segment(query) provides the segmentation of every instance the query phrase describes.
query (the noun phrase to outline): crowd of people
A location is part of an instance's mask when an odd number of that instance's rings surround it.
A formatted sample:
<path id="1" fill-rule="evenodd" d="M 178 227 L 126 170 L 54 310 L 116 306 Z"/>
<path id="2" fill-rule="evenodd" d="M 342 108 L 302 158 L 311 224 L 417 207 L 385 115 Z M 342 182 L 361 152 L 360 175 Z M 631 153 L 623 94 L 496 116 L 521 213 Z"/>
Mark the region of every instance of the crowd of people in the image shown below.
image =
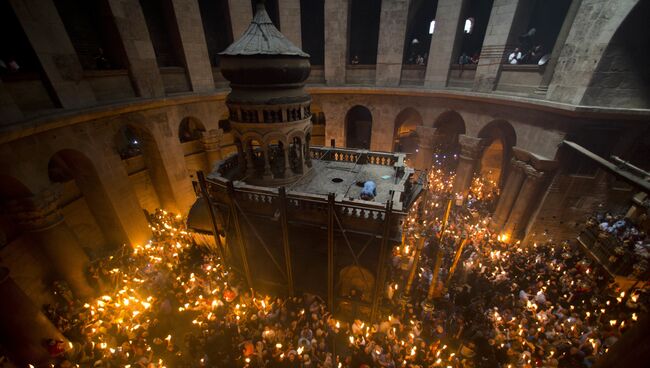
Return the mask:
<path id="1" fill-rule="evenodd" d="M 70 341 L 70 347 L 55 354 L 59 367 L 296 367 L 350 368 L 367 367 L 590 367 L 647 311 L 648 295 L 644 285 L 622 292 L 597 265 L 588 260 L 574 244 L 550 241 L 538 244 L 511 243 L 505 235 L 489 230 L 489 212 L 497 192 L 483 181 L 475 179 L 471 192 L 475 201 L 455 203 L 450 177 L 446 170 L 430 170 L 428 190 L 411 210 L 405 224 L 405 242 L 394 248 L 388 283 L 392 292 L 385 296 L 377 321 L 337 320 L 319 296 L 306 294 L 294 297 L 263 296 L 247 288 L 241 276 L 208 250 L 193 245 L 191 233 L 184 227 L 183 219 L 161 210 L 150 216 L 153 238 L 149 244 L 132 246 L 93 265 L 91 276 L 102 295 L 91 301 L 79 301 L 62 285 L 57 286 L 57 303 L 45 307 L 46 313 Z M 417 237 L 425 237 L 424 246 L 416 260 Z M 405 292 L 408 277 L 415 270 L 412 286 Z M 457 253 L 458 261 L 453 274 L 451 270 Z"/>

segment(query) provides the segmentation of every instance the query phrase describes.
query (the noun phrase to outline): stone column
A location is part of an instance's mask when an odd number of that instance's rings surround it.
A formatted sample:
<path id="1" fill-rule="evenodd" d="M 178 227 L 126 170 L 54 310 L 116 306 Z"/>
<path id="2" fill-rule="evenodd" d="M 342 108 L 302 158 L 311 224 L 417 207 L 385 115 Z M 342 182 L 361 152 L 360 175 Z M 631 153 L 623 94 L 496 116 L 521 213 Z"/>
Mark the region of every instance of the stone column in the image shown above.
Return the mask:
<path id="1" fill-rule="evenodd" d="M 285 178 L 292 176 L 292 171 L 291 166 L 290 157 L 289 153 L 291 148 L 290 144 L 286 144 L 283 148 L 284 158 L 284 164 L 285 168 L 284 175 Z"/>
<path id="2" fill-rule="evenodd" d="M 375 83 L 380 86 L 398 86 L 401 78 L 402 64 L 409 6 L 410 0 L 382 0 L 381 5 L 380 22 Z"/>
<path id="3" fill-rule="evenodd" d="M 209 92 L 215 90 L 214 79 L 210 59 L 207 48 L 199 6 L 197 0 L 171 0 L 175 15 L 185 61 L 185 65 L 191 86 L 194 92 Z"/>
<path id="4" fill-rule="evenodd" d="M 223 129 L 212 129 L 208 131 L 203 133 L 201 139 L 204 148 L 207 166 L 207 173 L 211 172 L 214 168 L 214 165 L 222 159 L 221 148 L 221 144 L 223 137 Z"/>
<path id="5" fill-rule="evenodd" d="M 509 46 L 513 46 L 517 43 L 516 36 L 527 31 L 520 27 L 526 27 L 532 8 L 533 2 L 522 0 L 494 0 L 493 6 L 490 17 L 481 51 L 479 63 L 477 67 L 473 90 L 481 92 L 489 92 L 494 90 L 498 81 L 502 66 L 507 57 L 506 52 L 510 51 Z"/>
<path id="6" fill-rule="evenodd" d="M 0 80 L 0 126 L 12 123 L 23 119 L 24 117 L 22 112 L 15 102 L 12 97 L 3 84 L 2 80 Z"/>
<path id="7" fill-rule="evenodd" d="M 26 367 L 31 364 L 37 367 L 49 366 L 52 362 L 44 343 L 48 339 L 63 341 L 68 350 L 68 341 L 62 334 L 20 288 L 11 277 L 7 268 L 0 267 L 0 297 L 2 301 L 0 305 L 0 343 L 5 349 L 14 363 L 20 366 Z"/>
<path id="8" fill-rule="evenodd" d="M 348 27 L 349 5 L 348 0 L 325 0 L 324 8 L 325 38 L 324 52 L 325 50 L 324 67 L 325 81 L 327 85 L 341 85 L 345 83 L 346 77 L 346 72 L 348 41 Z"/>
<path id="9" fill-rule="evenodd" d="M 301 25 L 300 0 L 278 0 L 279 13 L 279 17 L 282 33 L 295 45 L 300 48 L 302 47 Z"/>
<path id="10" fill-rule="evenodd" d="M 58 101 L 63 108 L 78 108 L 90 106 L 96 104 L 96 98 L 88 82 L 83 79 L 83 71 L 75 50 L 68 36 L 53 0 L 9 0 L 25 33 L 37 56 Z"/>
<path id="11" fill-rule="evenodd" d="M 525 175 L 525 179 L 514 203 L 512 210 L 504 227 L 504 232 L 514 239 L 518 239 L 522 237 L 530 216 L 530 211 L 540 190 L 542 180 L 544 173 L 536 170 L 531 165 L 526 165 L 524 169 Z"/>
<path id="12" fill-rule="evenodd" d="M 525 163 L 516 159 L 512 159 L 510 170 L 503 189 L 499 197 L 496 209 L 492 218 L 491 227 L 498 231 L 504 226 L 517 196 L 518 195 L 525 177 L 524 171 Z"/>
<path id="13" fill-rule="evenodd" d="M 254 174 L 255 170 L 254 159 L 253 160 L 254 154 L 254 150 L 250 142 L 248 142 L 244 144 L 244 150 L 246 153 L 245 158 L 246 156 L 246 175 L 250 175 Z"/>
<path id="14" fill-rule="evenodd" d="M 262 147 L 264 159 L 264 171 L 263 176 L 267 177 L 271 177 L 272 175 L 271 166 L 270 168 L 269 148 L 266 144 L 262 146 Z"/>
<path id="15" fill-rule="evenodd" d="M 447 84 L 450 68 L 461 46 L 464 23 L 461 18 L 465 6 L 468 0 L 439 0 L 437 5 L 435 30 L 431 42 L 428 59 L 424 85 L 429 88 L 444 88 Z"/>
<path id="16" fill-rule="evenodd" d="M 89 284 L 86 275 L 89 260 L 74 234 L 65 222 L 63 216 L 58 208 L 59 193 L 58 188 L 51 188 L 31 197 L 12 200 L 7 205 L 11 216 L 18 225 L 33 238 L 45 255 L 52 270 L 56 276 L 66 282 L 76 297 L 83 299 L 91 298 L 95 293 Z"/>
<path id="17" fill-rule="evenodd" d="M 418 170 L 428 170 L 432 165 L 435 139 L 437 129 L 423 126 L 417 126 L 416 129 L 417 142 L 418 146 L 413 165 L 414 168 Z"/>
<path id="18" fill-rule="evenodd" d="M 234 0 L 228 0 L 230 17 L 233 39 L 235 40 L 239 39 L 244 32 L 248 27 L 252 19 L 253 15 L 252 7 L 250 1 Z"/>
<path id="19" fill-rule="evenodd" d="M 454 183 L 454 193 L 460 193 L 464 197 L 466 196 L 469 189 L 480 158 L 481 153 L 484 148 L 483 139 L 473 137 L 465 135 L 459 135 L 459 143 L 461 148 L 461 152 L 459 156 L 459 162 L 457 167 L 455 180 Z"/>
<path id="20" fill-rule="evenodd" d="M 551 58 L 545 66 L 544 72 L 539 87 L 532 94 L 542 97 L 545 97 L 554 74 L 555 68 L 557 64 L 561 51 L 564 46 L 581 4 L 583 0 L 571 0 L 571 4 L 567 12 L 562 26 L 551 52 Z"/>
<path id="21" fill-rule="evenodd" d="M 157 63 L 155 54 L 150 36 L 142 9 L 138 0 L 107 0 L 121 39 L 129 65 L 129 70 L 132 82 L 138 96 L 147 98 L 156 97 L 161 97 L 165 95 L 164 87 Z"/>

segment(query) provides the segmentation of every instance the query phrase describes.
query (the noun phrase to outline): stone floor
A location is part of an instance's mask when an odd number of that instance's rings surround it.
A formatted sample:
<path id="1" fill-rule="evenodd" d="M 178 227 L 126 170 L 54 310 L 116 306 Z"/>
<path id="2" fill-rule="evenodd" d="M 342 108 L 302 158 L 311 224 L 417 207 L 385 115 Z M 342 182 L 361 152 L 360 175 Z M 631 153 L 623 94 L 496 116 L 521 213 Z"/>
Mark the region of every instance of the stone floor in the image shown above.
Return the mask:
<path id="1" fill-rule="evenodd" d="M 309 173 L 291 186 L 290 190 L 301 192 L 326 195 L 329 193 L 336 193 L 337 196 L 342 195 L 347 199 L 359 199 L 359 195 L 362 188 L 355 183 L 371 180 L 377 184 L 377 195 L 374 201 L 384 203 L 388 200 L 390 190 L 394 189 L 395 177 L 395 169 L 391 166 L 385 166 L 369 164 L 363 165 L 358 165 L 348 162 L 341 162 L 312 160 L 313 166 Z"/>

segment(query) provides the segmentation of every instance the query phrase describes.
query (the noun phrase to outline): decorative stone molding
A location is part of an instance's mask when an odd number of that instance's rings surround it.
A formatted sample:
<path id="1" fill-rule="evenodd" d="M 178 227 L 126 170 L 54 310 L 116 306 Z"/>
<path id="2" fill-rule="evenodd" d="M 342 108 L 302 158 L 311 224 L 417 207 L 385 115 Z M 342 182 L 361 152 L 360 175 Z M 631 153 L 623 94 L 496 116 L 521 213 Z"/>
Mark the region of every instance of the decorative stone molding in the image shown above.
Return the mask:
<path id="1" fill-rule="evenodd" d="M 482 152 L 485 147 L 484 140 L 481 138 L 472 137 L 467 135 L 458 135 L 459 142 L 461 149 L 460 155 L 461 159 L 472 160 L 477 160 L 480 156 Z"/>
<path id="2" fill-rule="evenodd" d="M 205 151 L 213 151 L 220 150 L 224 132 L 222 129 L 212 129 L 208 131 L 202 133 L 201 141 L 203 145 Z"/>

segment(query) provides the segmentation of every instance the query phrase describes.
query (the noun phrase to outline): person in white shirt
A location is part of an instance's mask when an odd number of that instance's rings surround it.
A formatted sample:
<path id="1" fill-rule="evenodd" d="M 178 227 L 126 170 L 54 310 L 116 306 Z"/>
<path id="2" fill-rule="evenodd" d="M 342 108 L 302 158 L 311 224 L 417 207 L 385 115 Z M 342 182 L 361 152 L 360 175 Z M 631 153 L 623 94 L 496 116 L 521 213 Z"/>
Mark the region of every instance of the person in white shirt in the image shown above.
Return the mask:
<path id="1" fill-rule="evenodd" d="M 515 49 L 508 57 L 508 62 L 511 64 L 517 64 L 522 60 L 523 56 L 519 48 L 515 48 Z"/>

